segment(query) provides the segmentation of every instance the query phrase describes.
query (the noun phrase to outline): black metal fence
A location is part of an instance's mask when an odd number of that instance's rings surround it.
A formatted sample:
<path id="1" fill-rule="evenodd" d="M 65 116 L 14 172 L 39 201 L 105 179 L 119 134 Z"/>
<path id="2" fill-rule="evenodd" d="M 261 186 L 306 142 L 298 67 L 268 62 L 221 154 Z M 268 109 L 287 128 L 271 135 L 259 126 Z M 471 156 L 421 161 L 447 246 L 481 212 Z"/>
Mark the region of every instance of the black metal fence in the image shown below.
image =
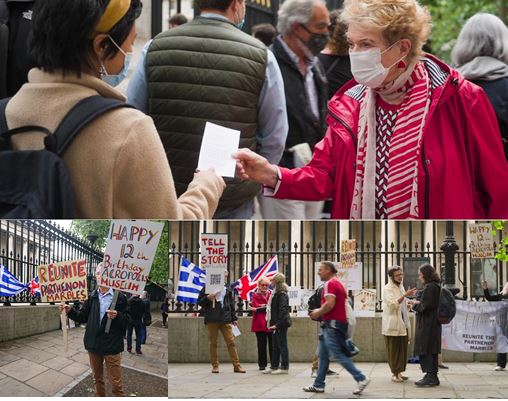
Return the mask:
<path id="1" fill-rule="evenodd" d="M 97 265 L 103 258 L 103 254 L 79 238 L 55 223 L 43 220 L 0 220 L 0 263 L 4 266 L 19 280 L 23 283 L 27 283 L 37 275 L 37 266 L 66 260 L 87 259 L 88 288 L 92 290 L 95 286 L 94 273 Z M 35 303 L 41 299 L 32 295 L 27 291 L 23 291 L 15 296 L 7 297 L 0 297 L 0 303 L 7 305 L 11 303 Z"/>
<path id="2" fill-rule="evenodd" d="M 327 260 L 340 261 L 340 240 L 353 238 L 357 240 L 357 261 L 362 262 L 363 287 L 377 289 L 379 298 L 383 274 L 386 282 L 388 268 L 394 265 L 403 265 L 407 262 L 418 261 L 422 258 L 427 259 L 444 276 L 445 252 L 440 248 L 448 241 L 456 241 L 459 250 L 454 254 L 453 276 L 457 282 L 450 283 L 461 289 L 461 296 L 465 299 L 480 295 L 478 291 L 480 284 L 478 274 L 474 278 L 475 293 L 471 292 L 471 283 L 472 272 L 469 247 L 467 240 L 467 221 L 450 223 L 454 228 L 454 235 L 451 239 L 445 236 L 445 221 L 426 222 L 422 221 L 391 222 L 385 221 L 371 222 L 307 221 L 303 222 L 287 221 L 231 221 L 225 222 L 215 221 L 211 223 L 187 222 L 169 222 L 170 265 L 169 278 L 175 285 L 175 293 L 181 255 L 197 265 L 199 258 L 199 234 L 203 232 L 228 234 L 229 266 L 229 281 L 233 282 L 243 275 L 262 265 L 273 255 L 277 255 L 278 259 L 279 271 L 285 274 L 289 285 L 305 288 L 314 288 L 316 273 L 316 262 Z M 493 261 L 495 273 L 495 282 L 490 283 L 493 288 L 501 289 L 504 279 L 506 266 L 500 261 Z M 181 303 L 174 299 L 170 306 L 171 312 L 193 312 L 196 306 Z M 349 235 L 343 234 L 345 224 Z"/>

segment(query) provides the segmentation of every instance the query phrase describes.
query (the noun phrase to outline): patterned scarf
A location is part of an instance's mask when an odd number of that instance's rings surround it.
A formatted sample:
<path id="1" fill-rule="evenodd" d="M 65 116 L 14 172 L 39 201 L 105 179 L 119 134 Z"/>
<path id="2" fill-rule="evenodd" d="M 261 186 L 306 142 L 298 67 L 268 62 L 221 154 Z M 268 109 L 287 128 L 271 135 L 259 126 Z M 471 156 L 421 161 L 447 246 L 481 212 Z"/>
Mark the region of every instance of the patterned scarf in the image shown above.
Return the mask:
<path id="1" fill-rule="evenodd" d="M 387 155 L 388 161 L 388 177 L 386 187 L 386 210 L 388 219 L 396 219 L 419 218 L 418 207 L 418 184 L 417 180 L 419 161 L 421 150 L 422 134 L 431 99 L 431 86 L 427 70 L 422 62 L 415 62 L 389 86 L 376 91 L 367 88 L 361 101 L 358 134 L 357 168 L 355 177 L 354 192 L 350 215 L 352 219 L 375 219 L 376 167 L 376 92 L 386 99 L 398 98 L 404 92 L 404 99 L 399 109 Z"/>

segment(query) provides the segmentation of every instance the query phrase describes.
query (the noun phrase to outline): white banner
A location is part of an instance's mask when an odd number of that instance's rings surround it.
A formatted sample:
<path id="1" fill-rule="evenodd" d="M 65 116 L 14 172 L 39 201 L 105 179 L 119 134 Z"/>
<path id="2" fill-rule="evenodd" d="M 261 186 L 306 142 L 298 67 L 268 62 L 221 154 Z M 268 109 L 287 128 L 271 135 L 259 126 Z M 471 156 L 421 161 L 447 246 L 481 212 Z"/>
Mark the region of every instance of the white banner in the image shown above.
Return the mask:
<path id="1" fill-rule="evenodd" d="M 479 353 L 508 353 L 508 301 L 490 302 L 456 301 L 457 311 L 456 315 L 450 324 L 442 326 L 442 348 L 450 350 Z"/>
<path id="2" fill-rule="evenodd" d="M 337 270 L 337 276 L 342 283 L 346 286 L 347 290 L 355 291 L 356 290 L 360 290 L 363 288 L 362 273 L 362 262 L 357 262 L 351 267 L 344 267 L 339 263 L 333 262 Z M 319 262 L 315 262 L 315 270 L 316 274 L 315 279 L 315 288 L 319 287 L 323 282 L 320 278 L 318 274 L 318 270 L 321 263 Z"/>
<path id="3" fill-rule="evenodd" d="M 492 232 L 492 228 L 490 223 L 478 223 L 476 224 L 469 224 L 470 241 L 471 251 L 471 258 L 475 259 L 494 258 L 494 249 Z"/>
<path id="4" fill-rule="evenodd" d="M 112 220 L 104 254 L 103 268 L 98 285 L 134 294 L 142 294 L 149 275 L 160 238 L 164 227 L 164 223 L 141 220 Z"/>

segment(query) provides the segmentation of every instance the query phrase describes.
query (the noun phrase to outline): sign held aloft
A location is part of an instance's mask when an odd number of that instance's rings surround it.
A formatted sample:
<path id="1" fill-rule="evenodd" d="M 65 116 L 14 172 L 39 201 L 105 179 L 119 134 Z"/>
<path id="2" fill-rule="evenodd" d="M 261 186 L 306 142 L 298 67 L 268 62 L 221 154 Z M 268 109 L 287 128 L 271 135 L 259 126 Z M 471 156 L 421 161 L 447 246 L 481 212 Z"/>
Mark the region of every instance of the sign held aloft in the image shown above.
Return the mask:
<path id="1" fill-rule="evenodd" d="M 41 295 L 41 302 L 59 302 L 79 300 L 82 301 L 88 298 L 87 284 L 86 259 L 66 261 L 37 266 Z"/>
<path id="2" fill-rule="evenodd" d="M 491 233 L 492 229 L 490 223 L 479 223 L 475 224 L 469 224 L 470 241 L 471 253 L 471 258 L 475 259 L 479 259 L 494 258 L 494 249 L 493 238 Z"/>
<path id="3" fill-rule="evenodd" d="M 220 234 L 202 233 L 200 239 L 200 246 L 201 252 L 200 263 L 200 267 L 205 270 L 209 266 L 220 266 L 227 270 L 228 260 L 228 234 Z"/>
<path id="4" fill-rule="evenodd" d="M 356 239 L 350 240 L 341 240 L 340 260 L 341 266 L 345 268 L 349 268 L 354 266 L 356 262 Z"/>

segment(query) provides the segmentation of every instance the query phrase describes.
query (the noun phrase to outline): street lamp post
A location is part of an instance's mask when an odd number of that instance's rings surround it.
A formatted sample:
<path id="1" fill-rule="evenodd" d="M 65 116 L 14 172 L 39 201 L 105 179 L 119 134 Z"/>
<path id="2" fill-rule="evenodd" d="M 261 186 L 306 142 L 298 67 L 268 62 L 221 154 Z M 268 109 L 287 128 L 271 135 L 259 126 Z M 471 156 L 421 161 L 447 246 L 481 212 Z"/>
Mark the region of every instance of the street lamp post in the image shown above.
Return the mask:
<path id="1" fill-rule="evenodd" d="M 92 291 L 91 284 L 94 280 L 95 275 L 93 271 L 92 270 L 92 254 L 90 250 L 89 255 L 89 270 L 88 279 L 89 283 L 88 287 L 90 291 L 91 289 Z M 87 235 L 87 240 L 89 241 L 91 249 L 93 250 L 94 246 L 95 243 L 98 238 L 98 236 L 92 233 L 91 233 Z M 94 286 L 93 290 L 94 288 L 95 290 L 95 284 Z"/>
<path id="2" fill-rule="evenodd" d="M 444 282 L 445 286 L 451 288 L 455 287 L 455 255 L 459 248 L 456 242 L 454 235 L 454 230 L 453 221 L 446 221 L 446 230 L 445 237 L 442 244 L 440 248 L 443 252 L 445 256 L 444 272 L 445 276 Z"/>

